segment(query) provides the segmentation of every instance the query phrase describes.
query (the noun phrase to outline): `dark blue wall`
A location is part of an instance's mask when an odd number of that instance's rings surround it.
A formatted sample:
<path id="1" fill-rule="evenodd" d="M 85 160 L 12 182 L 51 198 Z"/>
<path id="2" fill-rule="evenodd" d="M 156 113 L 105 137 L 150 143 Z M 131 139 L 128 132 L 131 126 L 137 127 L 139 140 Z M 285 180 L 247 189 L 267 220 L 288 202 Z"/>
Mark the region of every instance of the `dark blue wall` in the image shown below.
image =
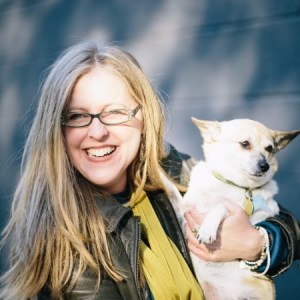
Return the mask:
<path id="1" fill-rule="evenodd" d="M 0 226 L 3 227 L 7 219 L 12 194 L 17 180 L 23 144 L 34 110 L 34 103 L 38 94 L 38 88 L 43 70 L 51 63 L 62 49 L 84 39 L 96 38 L 104 43 L 119 42 L 136 56 L 147 73 L 157 85 L 168 106 L 168 139 L 179 149 L 201 158 L 201 140 L 190 120 L 190 116 L 206 119 L 223 120 L 235 118 L 251 118 L 262 122 L 273 129 L 288 130 L 300 128 L 300 1 L 256 0 L 220 0 L 216 1 L 202 0 L 95 1 L 29 0 L 1 0 L 0 5 L 0 187 Z M 277 200 L 300 217 L 299 185 L 300 181 L 300 137 L 279 154 L 280 170 L 276 178 L 281 188 Z M 295 263 L 291 270 L 276 279 L 278 294 L 278 299 L 296 299 L 299 292 L 299 271 Z M 2 267 L 5 255 L 2 254 Z"/>

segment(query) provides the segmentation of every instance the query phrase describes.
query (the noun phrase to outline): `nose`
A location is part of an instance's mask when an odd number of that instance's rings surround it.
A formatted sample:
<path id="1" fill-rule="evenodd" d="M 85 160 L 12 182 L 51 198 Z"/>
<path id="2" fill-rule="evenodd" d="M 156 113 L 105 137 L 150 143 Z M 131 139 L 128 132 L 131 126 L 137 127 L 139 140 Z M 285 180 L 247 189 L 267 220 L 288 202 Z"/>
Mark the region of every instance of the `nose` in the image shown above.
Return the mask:
<path id="1" fill-rule="evenodd" d="M 270 166 L 266 159 L 264 158 L 260 159 L 258 162 L 258 166 L 261 171 L 265 173 L 266 172 L 269 170 Z"/>
<path id="2" fill-rule="evenodd" d="M 102 123 L 101 122 L 98 118 L 94 118 L 91 123 L 88 127 L 88 136 L 95 139 L 100 140 L 107 136 L 108 134 L 107 126 Z"/>

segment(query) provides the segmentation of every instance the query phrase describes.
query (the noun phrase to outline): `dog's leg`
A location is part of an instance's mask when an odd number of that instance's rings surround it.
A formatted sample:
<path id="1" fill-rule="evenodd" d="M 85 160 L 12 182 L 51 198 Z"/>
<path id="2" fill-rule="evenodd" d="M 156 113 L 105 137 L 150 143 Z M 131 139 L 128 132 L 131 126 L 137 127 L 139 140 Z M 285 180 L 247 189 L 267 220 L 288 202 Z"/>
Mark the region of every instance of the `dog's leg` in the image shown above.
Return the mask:
<path id="1" fill-rule="evenodd" d="M 179 219 L 181 225 L 182 223 L 183 225 L 184 204 L 184 200 L 183 197 L 180 193 L 176 186 L 169 180 L 163 172 L 160 172 L 160 176 L 163 183 L 166 189 L 166 191 L 174 209 L 178 219 Z"/>
<path id="2" fill-rule="evenodd" d="M 211 243 L 215 241 L 217 237 L 217 233 L 220 223 L 229 215 L 228 211 L 226 207 L 223 203 L 219 203 L 211 209 L 207 214 L 201 225 L 201 226 L 198 231 L 197 239 L 198 239 L 200 243 Z"/>

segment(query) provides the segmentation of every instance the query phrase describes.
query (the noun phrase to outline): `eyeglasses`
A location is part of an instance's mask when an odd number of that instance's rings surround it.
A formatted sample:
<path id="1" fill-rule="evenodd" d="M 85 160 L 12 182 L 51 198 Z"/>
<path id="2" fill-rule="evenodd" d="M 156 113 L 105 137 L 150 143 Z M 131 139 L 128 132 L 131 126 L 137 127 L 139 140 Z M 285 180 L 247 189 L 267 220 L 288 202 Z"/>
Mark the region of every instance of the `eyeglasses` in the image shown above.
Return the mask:
<path id="1" fill-rule="evenodd" d="M 106 107 L 101 113 L 95 114 L 79 112 L 66 112 L 62 114 L 62 125 L 65 126 L 72 127 L 76 128 L 89 126 L 94 118 L 98 118 L 102 124 L 107 125 L 117 125 L 125 123 L 129 121 L 134 118 L 137 113 L 141 108 L 141 105 L 138 105 L 135 109 L 131 110 L 125 108 L 121 108 L 109 106 Z"/>

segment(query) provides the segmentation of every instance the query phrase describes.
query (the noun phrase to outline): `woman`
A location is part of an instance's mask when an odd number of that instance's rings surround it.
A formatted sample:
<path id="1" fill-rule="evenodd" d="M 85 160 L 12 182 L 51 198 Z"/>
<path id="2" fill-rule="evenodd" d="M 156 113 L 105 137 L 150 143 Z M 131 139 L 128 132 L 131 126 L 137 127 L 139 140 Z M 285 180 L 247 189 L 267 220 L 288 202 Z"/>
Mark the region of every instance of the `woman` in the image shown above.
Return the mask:
<path id="1" fill-rule="evenodd" d="M 8 299 L 203 299 L 201 288 L 196 282 L 184 237 L 160 177 L 162 171 L 183 191 L 193 160 L 189 157 L 179 153 L 172 147 L 164 144 L 162 106 L 154 90 L 135 59 L 128 53 L 115 47 L 100 48 L 94 42 L 86 42 L 70 48 L 59 57 L 52 67 L 43 85 L 38 109 L 25 146 L 21 178 L 14 196 L 11 219 L 5 230 L 5 241 L 9 239 L 11 243 L 11 266 L 1 279 L 4 284 L 0 298 Z M 202 258 L 221 261 L 237 259 L 254 260 L 259 259 L 262 247 L 261 235 L 249 223 L 245 214 L 238 207 L 228 203 L 231 215 L 224 223 L 220 235 L 223 241 L 228 241 L 219 249 L 212 251 L 204 245 L 198 244 L 191 231 L 191 227 L 201 223 L 202 216 L 193 211 L 187 213 L 187 235 L 190 249 Z M 280 247 L 291 250 L 287 255 L 275 255 L 270 270 L 273 276 L 290 265 L 291 261 L 297 257 L 294 253 L 296 240 L 294 236 L 295 228 L 292 217 L 285 215 L 266 223 L 270 228 L 272 239 L 277 242 L 281 239 Z M 245 236 L 249 242 L 244 244 Z"/>

